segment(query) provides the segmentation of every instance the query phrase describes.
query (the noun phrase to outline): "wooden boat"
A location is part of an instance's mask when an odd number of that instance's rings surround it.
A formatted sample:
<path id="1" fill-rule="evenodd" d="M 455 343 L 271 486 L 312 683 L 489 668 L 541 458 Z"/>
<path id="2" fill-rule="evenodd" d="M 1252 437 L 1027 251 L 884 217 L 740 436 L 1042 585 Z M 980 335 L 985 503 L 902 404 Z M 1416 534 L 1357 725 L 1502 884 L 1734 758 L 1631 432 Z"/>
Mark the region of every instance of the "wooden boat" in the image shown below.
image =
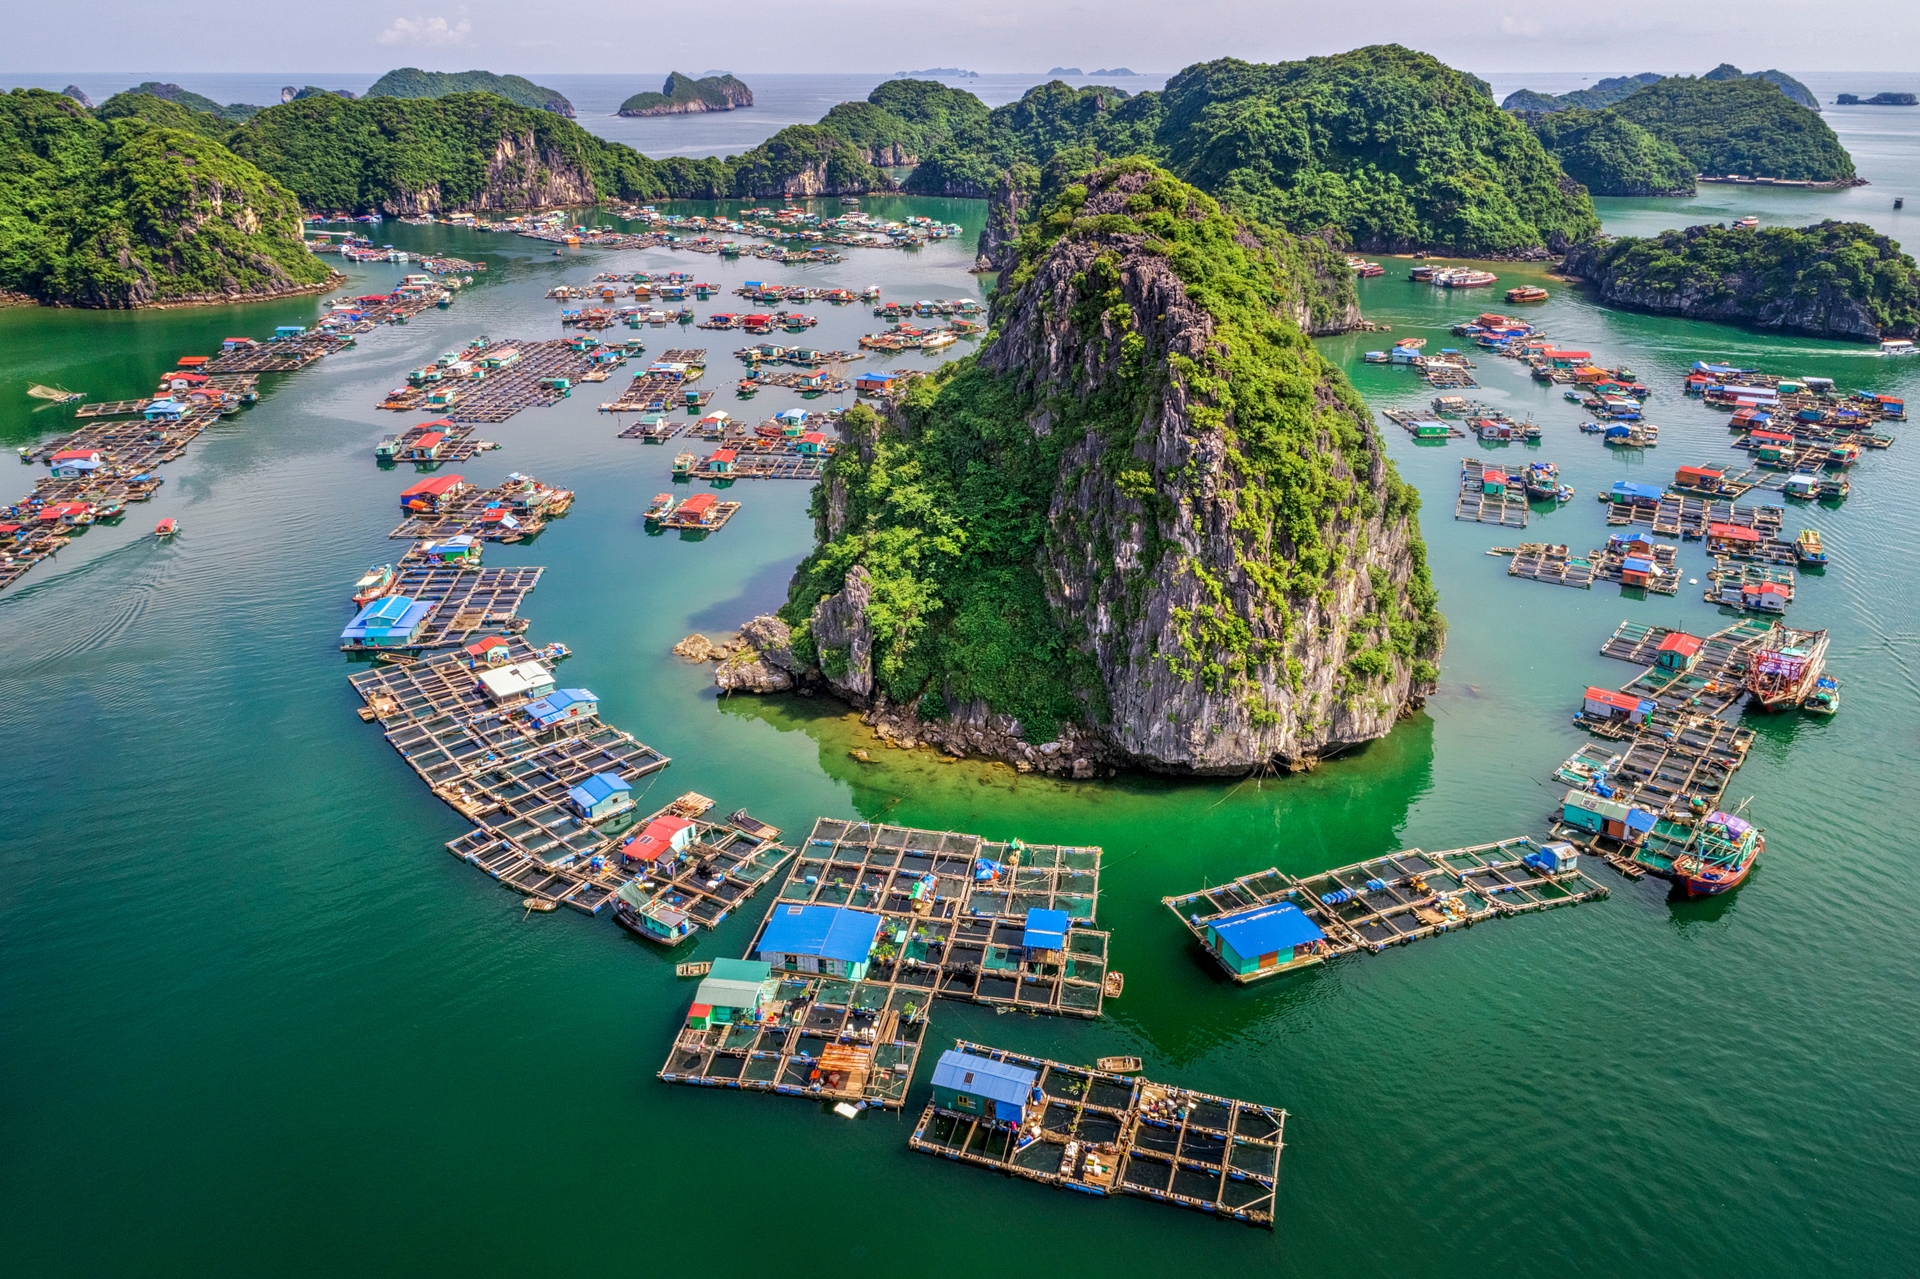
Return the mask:
<path id="1" fill-rule="evenodd" d="M 676 977 L 684 979 L 708 976 L 712 967 L 711 961 L 693 961 L 676 964 Z"/>
<path id="2" fill-rule="evenodd" d="M 662 493 L 655 495 L 645 514 L 645 521 L 650 524 L 657 523 L 671 514 L 677 503 L 672 494 Z"/>
<path id="3" fill-rule="evenodd" d="M 1758 857 L 1764 850 L 1764 838 L 1759 829 L 1736 816 L 1716 811 L 1707 816 L 1689 849 L 1673 858 L 1671 874 L 1674 881 L 1690 896 L 1718 895 L 1736 887 L 1746 879 Z"/>
<path id="4" fill-rule="evenodd" d="M 174 518 L 170 517 L 161 520 L 156 526 L 155 535 L 162 538 L 174 535 L 178 530 L 178 521 Z"/>
<path id="5" fill-rule="evenodd" d="M 1795 544 L 1796 555 L 1799 563 L 1804 566 L 1824 566 L 1828 561 L 1819 532 L 1811 529 L 1803 529 L 1798 534 Z"/>
<path id="6" fill-rule="evenodd" d="M 1816 682 L 1812 691 L 1801 705 L 1803 710 L 1817 715 L 1830 716 L 1837 712 L 1840 700 L 1838 681 L 1828 676 L 1822 675 Z"/>
<path id="7" fill-rule="evenodd" d="M 571 656 L 571 649 L 561 642 L 552 642 L 540 650 L 542 656 L 550 661 L 559 661 Z"/>
<path id="8" fill-rule="evenodd" d="M 1550 296 L 1549 290 L 1536 286 L 1520 286 L 1507 290 L 1504 298 L 1511 303 L 1534 302 L 1548 300 Z"/>
<path id="9" fill-rule="evenodd" d="M 1756 215 L 1747 215 L 1736 220 L 1733 224 L 1735 229 L 1757 229 L 1760 221 Z"/>
<path id="10" fill-rule="evenodd" d="M 1116 971 L 1109 971 L 1105 976 L 1103 984 L 1103 998 L 1115 998 L 1120 996 L 1124 989 L 1124 973 Z"/>
<path id="11" fill-rule="evenodd" d="M 364 605 L 386 594 L 394 582 L 396 575 L 394 565 L 373 565 L 355 584 L 352 600 L 355 605 Z"/>
<path id="12" fill-rule="evenodd" d="M 550 912 L 556 909 L 556 903 L 547 898 L 528 896 L 523 904 L 528 912 Z"/>
<path id="13" fill-rule="evenodd" d="M 675 476 L 690 476 L 693 468 L 698 459 L 692 452 L 684 452 L 679 454 L 673 459 L 672 472 Z"/>
<path id="14" fill-rule="evenodd" d="M 1141 1059 L 1136 1056 L 1108 1056 L 1097 1058 L 1096 1065 L 1099 1070 L 1111 1073 L 1133 1073 L 1141 1071 L 1143 1067 Z"/>
<path id="15" fill-rule="evenodd" d="M 1781 626 L 1767 647 L 1759 649 L 1750 660 L 1744 683 L 1754 708 L 1769 711 L 1786 711 L 1802 705 L 1815 690 L 1824 672 L 1824 660 L 1828 645 L 1827 631 L 1799 631 Z"/>

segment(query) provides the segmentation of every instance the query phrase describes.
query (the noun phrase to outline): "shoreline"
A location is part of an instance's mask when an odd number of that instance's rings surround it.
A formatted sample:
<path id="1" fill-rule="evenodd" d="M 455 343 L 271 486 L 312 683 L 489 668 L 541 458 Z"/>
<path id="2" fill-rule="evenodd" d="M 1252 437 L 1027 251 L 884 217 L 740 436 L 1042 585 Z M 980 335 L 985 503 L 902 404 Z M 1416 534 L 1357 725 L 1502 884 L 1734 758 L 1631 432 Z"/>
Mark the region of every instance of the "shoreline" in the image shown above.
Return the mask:
<path id="1" fill-rule="evenodd" d="M 66 300 L 46 300 L 15 291 L 0 291 L 0 306 L 30 306 L 81 311 L 142 311 L 176 309 L 198 306 L 229 305 L 280 300 L 285 298 L 330 292 L 350 281 L 345 274 L 330 268 L 328 278 L 320 282 L 261 292 L 239 292 L 227 294 L 199 294 L 122 306 L 90 306 Z"/>

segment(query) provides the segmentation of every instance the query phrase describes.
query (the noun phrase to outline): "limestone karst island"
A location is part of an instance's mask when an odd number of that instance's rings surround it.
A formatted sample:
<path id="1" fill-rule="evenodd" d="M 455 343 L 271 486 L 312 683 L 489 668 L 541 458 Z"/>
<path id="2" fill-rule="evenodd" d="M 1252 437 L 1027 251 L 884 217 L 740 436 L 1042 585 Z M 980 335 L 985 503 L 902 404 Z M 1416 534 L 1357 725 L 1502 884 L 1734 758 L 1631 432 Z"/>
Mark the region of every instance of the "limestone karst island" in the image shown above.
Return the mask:
<path id="1" fill-rule="evenodd" d="M 0 495 L 0 670 L 7 730 L 4 1253 L 23 1276 L 574 1273 L 611 1266 L 729 1279 L 769 1272 L 1533 1276 L 1902 1275 L 1919 1252 L 1909 933 L 1920 899 L 1898 826 L 1914 791 L 1908 546 L 1920 540 L 1906 402 L 1920 387 L 1920 88 L 1892 14 L 1732 6 L 1456 13 L 1389 35 L 1361 11 L 1270 12 L 1231 4 L 807 9 L 224 9 L 87 0 L 15 16 L 0 94 L 0 400 L 12 485 Z M 554 1228 L 583 1205 L 612 1228 Z"/>

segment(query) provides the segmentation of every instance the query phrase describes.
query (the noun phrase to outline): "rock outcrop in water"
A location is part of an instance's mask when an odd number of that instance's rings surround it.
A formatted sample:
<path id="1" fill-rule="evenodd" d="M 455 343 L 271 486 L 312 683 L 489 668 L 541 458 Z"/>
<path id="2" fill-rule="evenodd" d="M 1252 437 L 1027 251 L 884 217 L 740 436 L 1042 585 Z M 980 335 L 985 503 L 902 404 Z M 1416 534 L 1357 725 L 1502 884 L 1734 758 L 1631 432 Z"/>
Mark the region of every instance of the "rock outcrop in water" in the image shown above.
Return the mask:
<path id="1" fill-rule="evenodd" d="M 725 111 L 754 106 L 752 89 L 731 75 L 718 75 L 696 80 L 675 71 L 669 75 L 660 92 L 642 92 L 627 99 L 615 114 L 624 117 L 640 117 Z"/>
<path id="2" fill-rule="evenodd" d="M 1602 302 L 1619 307 L 1821 337 L 1874 341 L 1884 336 L 1911 336 L 1920 322 L 1920 272 L 1898 244 L 1864 224 L 1829 221 L 1806 228 L 1743 229 L 1707 224 L 1644 238 L 1598 237 L 1573 247 L 1560 270 L 1589 282 Z"/>
<path id="3" fill-rule="evenodd" d="M 1067 184 L 1031 221 L 999 283 L 990 340 L 980 354 L 927 376 L 884 416 L 859 407 L 842 419 L 842 443 L 814 500 L 819 546 L 798 570 L 783 617 L 793 672 L 858 706 L 892 735 L 1080 777 L 1114 765 L 1210 775 L 1306 765 L 1384 733 L 1431 688 L 1443 632 L 1414 515 L 1418 497 L 1393 474 L 1366 410 L 1342 376 L 1315 353 L 1299 322 L 1348 306 L 1353 286 L 1340 254 L 1325 241 L 1258 230 L 1224 215 L 1211 199 L 1144 161 L 1126 161 Z"/>

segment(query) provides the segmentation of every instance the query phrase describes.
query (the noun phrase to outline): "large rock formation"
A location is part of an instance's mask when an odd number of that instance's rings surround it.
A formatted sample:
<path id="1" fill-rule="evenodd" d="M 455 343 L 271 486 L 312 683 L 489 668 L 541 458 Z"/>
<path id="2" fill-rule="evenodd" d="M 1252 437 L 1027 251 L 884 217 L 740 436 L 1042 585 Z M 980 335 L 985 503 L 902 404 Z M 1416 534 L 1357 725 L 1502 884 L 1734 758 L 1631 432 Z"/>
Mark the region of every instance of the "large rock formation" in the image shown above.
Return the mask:
<path id="1" fill-rule="evenodd" d="M 1613 306 L 1821 337 L 1874 341 L 1884 336 L 1912 336 L 1920 324 L 1920 270 L 1895 242 L 1865 224 L 1829 221 L 1806 228 L 1741 229 L 1706 224 L 1644 238 L 1598 236 L 1571 249 L 1560 270 L 1588 281 L 1601 301 Z"/>
<path id="2" fill-rule="evenodd" d="M 799 673 L 863 708 L 892 734 L 1080 777 L 1114 764 L 1214 775 L 1305 765 L 1384 733 L 1431 688 L 1443 630 L 1413 514 L 1418 499 L 1393 473 L 1364 404 L 1303 336 L 1300 323 L 1341 310 L 1352 286 L 1340 254 L 1325 241 L 1259 232 L 1222 214 L 1212 200 L 1143 161 L 1114 163 L 1064 188 L 1039 214 L 1001 276 L 988 346 L 916 385 L 885 418 L 860 408 L 843 418 L 841 446 L 814 500 L 820 546 L 798 571 L 785 616 Z"/>
<path id="3" fill-rule="evenodd" d="M 659 93 L 645 92 L 634 95 L 625 101 L 615 114 L 625 117 L 639 117 L 723 111 L 754 106 L 752 90 L 734 76 L 723 74 L 696 80 L 677 72 L 672 72 Z"/>

